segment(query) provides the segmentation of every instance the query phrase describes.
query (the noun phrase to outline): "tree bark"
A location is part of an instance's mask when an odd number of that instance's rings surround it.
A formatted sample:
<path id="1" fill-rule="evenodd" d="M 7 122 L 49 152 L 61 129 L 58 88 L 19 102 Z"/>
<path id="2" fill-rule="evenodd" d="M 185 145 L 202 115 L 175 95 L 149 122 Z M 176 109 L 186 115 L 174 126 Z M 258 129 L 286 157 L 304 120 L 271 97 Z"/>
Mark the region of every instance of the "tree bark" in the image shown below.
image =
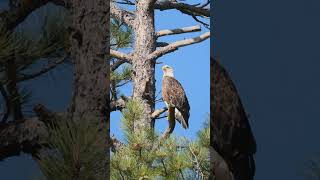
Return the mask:
<path id="1" fill-rule="evenodd" d="M 154 111 L 155 105 L 154 98 L 155 100 L 155 63 L 154 59 L 146 59 L 147 55 L 151 54 L 156 48 L 156 42 L 154 22 L 154 0 L 147 0 L 143 1 L 137 1 L 136 8 L 134 30 L 136 35 L 135 38 L 135 47 L 133 55 L 132 65 L 133 71 L 133 98 L 141 99 L 144 111 L 141 118 L 135 122 L 135 132 L 145 128 L 149 129 L 154 127 L 154 122 L 151 117 L 152 112 Z"/>
<path id="2" fill-rule="evenodd" d="M 101 0 L 83 1 L 85 0 L 72 0 L 72 20 L 73 18 L 72 27 L 72 44 L 71 55 L 74 62 L 74 78 L 73 82 L 74 88 L 72 103 L 69 110 L 71 117 L 83 117 L 92 116 L 100 118 L 105 118 L 107 114 L 108 86 L 107 86 L 109 74 L 109 65 L 107 62 L 108 43 L 109 37 L 108 31 L 109 21 L 107 14 L 109 10 L 107 1 Z"/>
<path id="3" fill-rule="evenodd" d="M 107 139 L 109 139 L 109 75 L 110 71 L 108 54 L 109 50 L 109 2 L 104 0 L 71 0 L 72 4 L 71 13 L 72 13 L 71 56 L 74 62 L 74 66 L 73 95 L 71 104 L 68 112 L 69 117 L 76 120 L 80 118 L 98 118 L 101 122 L 101 124 L 108 127 Z M 105 149 L 106 153 L 105 172 L 105 179 L 109 179 L 109 141 L 106 140 Z"/>

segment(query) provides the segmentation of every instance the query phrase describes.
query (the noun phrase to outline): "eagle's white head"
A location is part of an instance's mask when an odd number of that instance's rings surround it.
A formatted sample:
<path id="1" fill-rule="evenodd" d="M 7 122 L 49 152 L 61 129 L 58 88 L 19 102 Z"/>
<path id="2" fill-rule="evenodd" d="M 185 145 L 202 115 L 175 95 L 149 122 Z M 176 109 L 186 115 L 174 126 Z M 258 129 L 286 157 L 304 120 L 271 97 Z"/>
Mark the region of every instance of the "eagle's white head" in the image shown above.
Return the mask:
<path id="1" fill-rule="evenodd" d="M 163 77 L 167 76 L 168 77 L 174 77 L 173 71 L 174 72 L 173 68 L 167 65 L 165 65 L 162 67 L 163 73 Z"/>

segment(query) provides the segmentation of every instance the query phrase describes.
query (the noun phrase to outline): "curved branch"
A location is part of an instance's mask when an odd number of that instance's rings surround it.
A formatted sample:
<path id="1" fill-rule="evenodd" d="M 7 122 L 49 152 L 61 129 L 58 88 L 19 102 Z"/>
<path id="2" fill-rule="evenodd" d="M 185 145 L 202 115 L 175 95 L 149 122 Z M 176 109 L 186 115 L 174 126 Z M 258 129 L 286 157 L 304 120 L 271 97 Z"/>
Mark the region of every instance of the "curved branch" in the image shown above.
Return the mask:
<path id="1" fill-rule="evenodd" d="M 111 65 L 110 64 L 110 69 L 111 71 L 115 71 L 118 67 L 125 63 L 129 63 L 129 61 L 125 59 L 120 59 L 114 63 Z"/>
<path id="2" fill-rule="evenodd" d="M 209 38 L 210 36 L 210 32 L 207 32 L 197 37 L 183 40 L 172 43 L 167 46 L 160 48 L 159 48 L 148 56 L 148 59 L 156 59 L 164 55 L 172 52 L 178 50 L 178 48 L 186 46 L 197 43 L 199 43 Z"/>

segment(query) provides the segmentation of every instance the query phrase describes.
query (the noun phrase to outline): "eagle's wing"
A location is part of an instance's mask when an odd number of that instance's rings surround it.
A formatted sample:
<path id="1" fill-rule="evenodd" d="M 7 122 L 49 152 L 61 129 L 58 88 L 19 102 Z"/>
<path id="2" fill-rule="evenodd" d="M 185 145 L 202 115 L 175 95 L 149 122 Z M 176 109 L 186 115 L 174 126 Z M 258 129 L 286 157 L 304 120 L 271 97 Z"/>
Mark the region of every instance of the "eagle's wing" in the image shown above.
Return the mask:
<path id="1" fill-rule="evenodd" d="M 246 114 L 237 91 L 233 83 L 225 69 L 215 60 L 211 59 L 212 66 L 211 83 L 211 101 L 214 105 L 211 105 L 211 127 L 212 131 L 211 136 L 212 144 L 214 148 L 226 161 L 228 165 L 233 172 L 234 175 L 237 180 L 250 180 L 253 178 L 255 170 L 255 165 L 253 157 L 256 151 L 256 143 Z"/>
<path id="2" fill-rule="evenodd" d="M 184 128 L 188 128 L 188 126 L 189 112 L 190 108 L 187 97 L 183 88 L 179 81 L 172 77 L 164 77 L 162 83 L 162 95 L 163 99 L 167 104 L 169 106 L 174 106 L 176 109 L 175 114 L 175 118 L 181 123 Z"/>

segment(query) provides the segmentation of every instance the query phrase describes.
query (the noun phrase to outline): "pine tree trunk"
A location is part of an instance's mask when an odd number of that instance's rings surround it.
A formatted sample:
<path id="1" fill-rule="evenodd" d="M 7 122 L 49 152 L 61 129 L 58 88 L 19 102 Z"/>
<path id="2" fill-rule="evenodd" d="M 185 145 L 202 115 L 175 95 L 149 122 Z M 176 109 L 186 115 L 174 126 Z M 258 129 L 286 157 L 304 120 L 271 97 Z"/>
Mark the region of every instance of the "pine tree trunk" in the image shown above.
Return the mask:
<path id="1" fill-rule="evenodd" d="M 71 41 L 72 45 L 71 52 L 72 59 L 74 62 L 73 98 L 69 110 L 69 116 L 77 121 L 80 118 L 97 118 L 103 122 L 102 125 L 107 126 L 108 130 L 107 135 L 103 134 L 101 135 L 106 137 L 106 142 L 105 146 L 106 150 L 106 158 L 104 179 L 109 179 L 109 173 L 110 169 L 109 162 L 109 145 L 107 139 L 109 139 L 109 72 L 109 29 L 109 2 L 105 0 L 72 0 L 72 5 L 71 9 L 72 17 L 72 32 Z"/>
<path id="2" fill-rule="evenodd" d="M 72 10 L 71 8 L 73 22 L 72 23 L 72 44 L 71 55 L 74 62 L 74 83 L 73 81 L 74 89 L 72 103 L 69 112 L 72 117 L 86 117 L 90 116 L 102 118 L 106 118 L 107 102 L 109 93 L 107 84 L 109 75 L 109 63 L 107 63 L 107 56 L 109 40 L 108 25 L 109 27 L 109 18 L 107 14 L 109 10 L 109 3 L 104 0 L 93 0 L 89 1 L 79 0 L 72 0 Z"/>
<path id="3" fill-rule="evenodd" d="M 134 60 L 132 61 L 133 73 L 133 98 L 136 98 L 142 100 L 144 112 L 141 118 L 135 122 L 135 130 L 139 131 L 139 130 L 147 128 L 153 128 L 154 124 L 151 118 L 151 114 L 154 110 L 155 106 L 155 61 L 152 59 L 146 59 L 146 56 L 155 50 L 156 48 L 155 30 L 154 23 L 154 0 L 146 0 L 142 1 L 138 1 L 136 5 L 136 22 L 134 30 L 136 35 L 135 38 L 135 43 Z"/>

